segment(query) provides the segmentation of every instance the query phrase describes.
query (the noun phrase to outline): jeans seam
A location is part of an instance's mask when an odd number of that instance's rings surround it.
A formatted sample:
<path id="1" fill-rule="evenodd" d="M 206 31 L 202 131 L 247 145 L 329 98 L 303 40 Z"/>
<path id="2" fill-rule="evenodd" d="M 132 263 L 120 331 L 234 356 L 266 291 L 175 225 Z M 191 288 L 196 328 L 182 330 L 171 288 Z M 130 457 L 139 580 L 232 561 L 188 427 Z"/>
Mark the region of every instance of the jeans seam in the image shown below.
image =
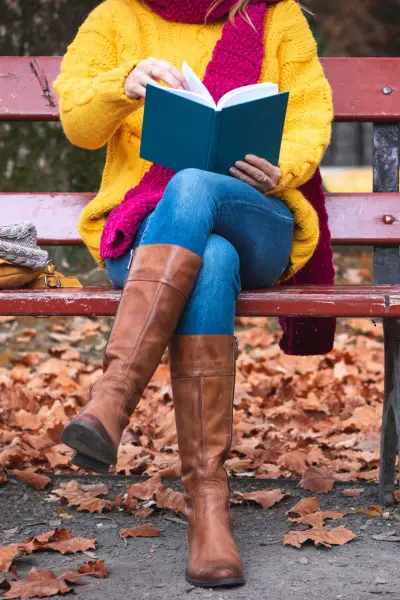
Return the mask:
<path id="1" fill-rule="evenodd" d="M 227 200 L 218 207 L 221 208 L 227 204 L 233 204 L 235 205 L 240 204 L 245 205 L 250 208 L 256 211 L 268 214 L 278 218 L 281 218 L 286 221 L 294 222 L 294 216 L 292 215 L 291 217 L 279 214 L 273 211 L 266 207 L 258 206 L 255 205 L 246 201 L 234 200 Z"/>
<path id="2" fill-rule="evenodd" d="M 153 218 L 155 211 L 154 209 L 151 213 L 149 213 L 147 222 L 144 230 L 138 243 L 138 246 L 142 245 L 148 233 L 149 226 Z"/>

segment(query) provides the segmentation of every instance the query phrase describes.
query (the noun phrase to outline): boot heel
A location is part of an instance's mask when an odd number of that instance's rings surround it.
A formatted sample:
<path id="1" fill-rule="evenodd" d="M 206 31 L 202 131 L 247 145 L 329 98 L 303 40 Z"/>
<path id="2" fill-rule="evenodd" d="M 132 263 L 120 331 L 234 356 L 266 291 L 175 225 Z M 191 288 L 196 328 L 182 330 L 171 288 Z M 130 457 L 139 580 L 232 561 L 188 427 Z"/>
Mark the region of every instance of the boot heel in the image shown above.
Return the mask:
<path id="1" fill-rule="evenodd" d="M 91 415 L 81 415 L 69 423 L 64 429 L 62 436 L 62 442 L 71 448 L 76 451 L 72 461 L 75 465 L 83 468 L 87 468 L 91 471 L 95 471 L 99 470 L 100 473 L 108 472 L 109 466 L 117 464 L 117 453 L 107 432 L 101 422 L 95 417 Z"/>
<path id="2" fill-rule="evenodd" d="M 78 451 L 75 451 L 71 460 L 72 464 L 88 471 L 94 472 L 102 474 L 108 474 L 110 466 L 109 464 L 103 463 Z"/>

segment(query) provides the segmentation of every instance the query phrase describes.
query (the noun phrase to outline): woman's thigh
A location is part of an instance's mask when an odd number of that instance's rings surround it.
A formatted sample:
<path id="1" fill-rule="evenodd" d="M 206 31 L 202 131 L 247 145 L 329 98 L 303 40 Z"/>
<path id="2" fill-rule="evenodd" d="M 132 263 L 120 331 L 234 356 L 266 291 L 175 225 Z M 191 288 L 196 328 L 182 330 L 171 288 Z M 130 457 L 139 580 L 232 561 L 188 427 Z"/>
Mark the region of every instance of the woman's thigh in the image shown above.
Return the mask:
<path id="1" fill-rule="evenodd" d="M 218 213 L 214 227 L 214 232 L 228 240 L 234 247 L 239 255 L 240 263 L 240 275 L 243 289 L 268 287 L 275 283 L 288 265 L 293 242 L 294 224 L 293 215 L 285 202 L 273 196 L 265 196 L 259 191 L 245 183 L 232 178 L 226 178 L 226 191 L 221 190 L 218 205 Z"/>
<path id="2" fill-rule="evenodd" d="M 188 169 L 177 174 L 171 181 L 163 198 L 158 206 L 144 221 L 135 239 L 133 247 L 145 243 L 162 243 L 177 244 L 196 252 L 202 256 L 210 233 L 216 233 L 231 243 L 238 253 L 240 261 L 240 274 L 243 288 L 266 287 L 274 284 L 288 265 L 293 240 L 294 220 L 291 212 L 284 201 L 272 196 L 265 196 L 253 187 L 232 177 L 194 169 Z M 120 258 L 106 261 L 106 266 L 112 283 L 119 287 L 123 287 L 130 258 L 130 251 Z"/>

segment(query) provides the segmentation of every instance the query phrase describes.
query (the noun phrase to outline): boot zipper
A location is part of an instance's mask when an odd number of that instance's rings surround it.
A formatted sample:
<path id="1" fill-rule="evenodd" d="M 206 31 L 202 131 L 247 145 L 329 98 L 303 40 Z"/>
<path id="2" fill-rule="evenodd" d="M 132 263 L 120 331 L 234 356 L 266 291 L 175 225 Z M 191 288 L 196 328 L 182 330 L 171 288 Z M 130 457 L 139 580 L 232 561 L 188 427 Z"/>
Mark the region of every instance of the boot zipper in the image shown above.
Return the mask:
<path id="1" fill-rule="evenodd" d="M 136 250 L 137 249 L 132 249 L 130 252 L 130 259 L 127 268 L 127 272 L 129 273 L 130 268 L 132 264 Z M 108 360 L 107 357 L 107 352 L 109 340 L 111 336 L 111 332 L 105 348 L 104 355 L 105 359 Z M 118 314 L 118 310 L 115 318 L 116 319 Z"/>
<path id="2" fill-rule="evenodd" d="M 234 341 L 234 349 L 233 372 L 233 385 L 232 402 L 231 423 L 230 436 L 230 440 L 229 447 L 231 447 L 233 440 L 233 421 L 234 403 L 234 399 L 236 383 L 236 362 L 238 358 L 239 348 L 239 340 L 235 336 Z"/>
<path id="3" fill-rule="evenodd" d="M 127 271 L 129 271 L 133 261 L 136 250 L 132 249 L 130 253 L 131 257 L 130 255 L 129 265 L 128 263 Z"/>

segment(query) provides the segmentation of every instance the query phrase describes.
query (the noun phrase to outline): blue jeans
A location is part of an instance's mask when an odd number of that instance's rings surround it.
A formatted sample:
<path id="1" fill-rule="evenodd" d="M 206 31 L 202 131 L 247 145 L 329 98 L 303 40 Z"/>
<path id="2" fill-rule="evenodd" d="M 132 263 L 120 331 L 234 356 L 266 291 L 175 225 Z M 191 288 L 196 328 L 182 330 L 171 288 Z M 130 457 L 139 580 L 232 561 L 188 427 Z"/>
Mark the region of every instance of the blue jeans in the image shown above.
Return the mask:
<path id="1" fill-rule="evenodd" d="M 234 178 L 195 169 L 186 169 L 178 173 L 170 180 L 163 197 L 155 209 L 143 222 L 132 247 L 154 244 L 172 244 L 182 246 L 202 257 L 203 265 L 177 329 L 179 335 L 232 335 L 234 328 L 235 304 L 241 288 L 245 289 L 264 288 L 274 284 L 288 265 L 293 239 L 294 221 L 292 213 L 284 202 L 276 197 L 266 196 L 249 185 Z M 118 287 L 123 287 L 127 273 L 131 251 L 118 258 L 106 260 L 106 266 L 111 282 Z"/>

